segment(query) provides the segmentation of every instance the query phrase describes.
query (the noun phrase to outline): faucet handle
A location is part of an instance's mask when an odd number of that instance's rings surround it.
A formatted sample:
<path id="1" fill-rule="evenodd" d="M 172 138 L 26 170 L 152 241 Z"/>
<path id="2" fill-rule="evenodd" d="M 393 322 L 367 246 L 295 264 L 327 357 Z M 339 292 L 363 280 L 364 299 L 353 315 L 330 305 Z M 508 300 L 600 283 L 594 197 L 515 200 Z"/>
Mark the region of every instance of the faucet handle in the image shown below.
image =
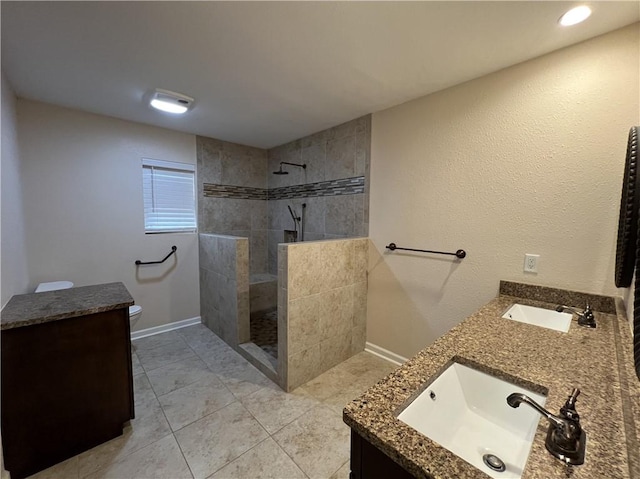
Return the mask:
<path id="1" fill-rule="evenodd" d="M 575 422 L 575 423 L 579 423 L 580 417 L 575 407 L 576 402 L 578 397 L 580 393 L 580 389 L 574 387 L 571 393 L 564 405 L 560 410 L 561 415 L 566 418 Z"/>
<path id="2" fill-rule="evenodd" d="M 587 301 L 586 307 L 583 313 L 579 315 L 578 324 L 582 326 L 586 326 L 592 328 L 596 328 L 596 323 L 594 314 L 589 303 Z"/>

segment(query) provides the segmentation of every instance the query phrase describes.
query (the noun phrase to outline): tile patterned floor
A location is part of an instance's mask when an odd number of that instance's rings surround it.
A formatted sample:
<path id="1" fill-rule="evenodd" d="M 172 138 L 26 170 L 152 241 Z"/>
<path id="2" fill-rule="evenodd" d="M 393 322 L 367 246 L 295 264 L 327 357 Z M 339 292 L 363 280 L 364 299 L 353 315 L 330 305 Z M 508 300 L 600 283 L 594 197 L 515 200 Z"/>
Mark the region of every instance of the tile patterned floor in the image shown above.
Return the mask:
<path id="1" fill-rule="evenodd" d="M 256 317 L 252 317 L 250 321 L 250 337 L 251 341 L 273 357 L 277 359 L 277 320 L 278 314 L 277 309 L 260 315 Z"/>
<path id="2" fill-rule="evenodd" d="M 283 479 L 346 479 L 349 475 L 349 429 L 342 421 L 342 406 L 394 369 L 393 365 L 366 352 L 360 353 L 291 393 L 285 393 L 205 327 L 198 325 L 134 341 L 133 361 L 136 416 L 121 436 L 33 476 L 37 479 L 95 479 L 102 478 L 125 479 L 240 479 L 272 478 Z"/>

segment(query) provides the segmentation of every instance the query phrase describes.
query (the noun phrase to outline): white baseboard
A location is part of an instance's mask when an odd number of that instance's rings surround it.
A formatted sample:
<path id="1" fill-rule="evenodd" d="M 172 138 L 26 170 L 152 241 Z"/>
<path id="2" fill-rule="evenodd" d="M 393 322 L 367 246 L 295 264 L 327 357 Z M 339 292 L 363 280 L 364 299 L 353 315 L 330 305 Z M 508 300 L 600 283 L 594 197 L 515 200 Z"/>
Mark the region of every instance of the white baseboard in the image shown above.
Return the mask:
<path id="1" fill-rule="evenodd" d="M 401 365 L 409 359 L 404 357 L 403 357 L 392 352 L 388 350 L 374 344 L 366 342 L 365 347 L 365 351 L 384 359 L 392 363 L 397 365 Z"/>
<path id="2" fill-rule="evenodd" d="M 198 324 L 201 324 L 201 316 L 183 320 L 159 326 L 149 328 L 133 332 L 131 332 L 131 340 L 141 339 L 142 338 L 182 328 Z"/>

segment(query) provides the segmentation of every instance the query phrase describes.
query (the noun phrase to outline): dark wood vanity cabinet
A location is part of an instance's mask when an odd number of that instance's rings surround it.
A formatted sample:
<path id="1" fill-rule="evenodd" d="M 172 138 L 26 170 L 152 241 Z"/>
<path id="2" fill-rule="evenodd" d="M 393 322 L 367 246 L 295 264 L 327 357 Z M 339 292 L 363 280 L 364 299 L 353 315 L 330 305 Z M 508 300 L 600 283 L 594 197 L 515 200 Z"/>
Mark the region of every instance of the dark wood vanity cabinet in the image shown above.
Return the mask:
<path id="1" fill-rule="evenodd" d="M 21 479 L 122 434 L 124 425 L 134 417 L 134 404 L 128 307 L 118 309 L 2 330 L 0 337 L 1 345 L 1 418 L 4 465 L 14 479 Z"/>
<path id="2" fill-rule="evenodd" d="M 412 475 L 377 448 L 370 443 L 356 432 L 352 430 L 351 435 L 350 479 L 415 479 Z"/>

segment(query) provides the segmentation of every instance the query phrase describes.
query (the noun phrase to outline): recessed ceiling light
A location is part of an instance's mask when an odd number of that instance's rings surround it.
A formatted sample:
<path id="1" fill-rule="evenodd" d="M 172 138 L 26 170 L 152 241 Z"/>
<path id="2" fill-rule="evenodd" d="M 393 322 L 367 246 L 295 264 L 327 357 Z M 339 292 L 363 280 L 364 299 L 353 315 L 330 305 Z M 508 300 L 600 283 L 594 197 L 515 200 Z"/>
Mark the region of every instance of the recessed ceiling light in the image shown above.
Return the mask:
<path id="1" fill-rule="evenodd" d="M 587 19 L 591 14 L 591 9 L 587 6 L 580 6 L 573 8 L 567 12 L 559 19 L 559 23 L 564 26 L 569 26 L 577 24 Z"/>
<path id="2" fill-rule="evenodd" d="M 156 109 L 166 112 L 176 114 L 182 114 L 190 109 L 194 101 L 194 99 L 185 95 L 162 89 L 156 89 L 150 99 L 150 106 Z"/>

